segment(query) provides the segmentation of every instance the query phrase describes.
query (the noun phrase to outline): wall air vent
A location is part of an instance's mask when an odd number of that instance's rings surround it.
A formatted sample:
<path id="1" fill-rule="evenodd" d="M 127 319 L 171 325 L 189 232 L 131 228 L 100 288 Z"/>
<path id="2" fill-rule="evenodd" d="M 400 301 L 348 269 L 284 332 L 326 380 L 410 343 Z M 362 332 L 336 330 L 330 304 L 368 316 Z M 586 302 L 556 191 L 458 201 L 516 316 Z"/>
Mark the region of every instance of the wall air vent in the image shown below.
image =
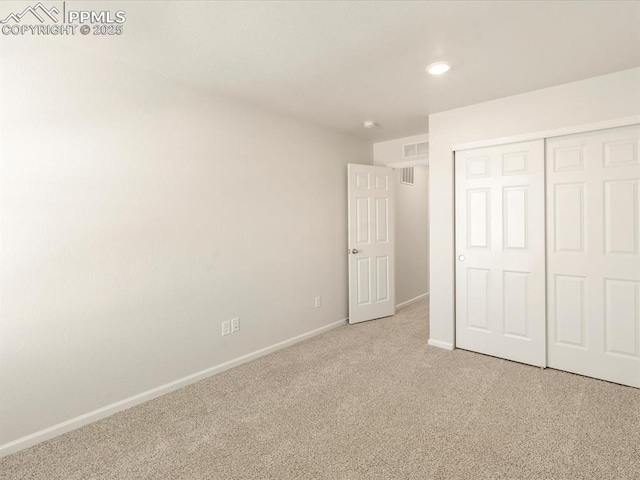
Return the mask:
<path id="1" fill-rule="evenodd" d="M 413 157 L 417 155 L 417 144 L 406 144 L 408 145 L 404 145 L 404 158 L 406 158 Z"/>
<path id="2" fill-rule="evenodd" d="M 428 155 L 428 142 L 424 141 L 426 142 L 422 142 L 411 144 L 405 144 L 403 147 L 403 158 L 411 158 L 420 157 Z"/>
<path id="3" fill-rule="evenodd" d="M 414 185 L 414 167 L 407 167 L 402 169 L 402 178 L 401 183 L 403 184 L 410 185 Z"/>

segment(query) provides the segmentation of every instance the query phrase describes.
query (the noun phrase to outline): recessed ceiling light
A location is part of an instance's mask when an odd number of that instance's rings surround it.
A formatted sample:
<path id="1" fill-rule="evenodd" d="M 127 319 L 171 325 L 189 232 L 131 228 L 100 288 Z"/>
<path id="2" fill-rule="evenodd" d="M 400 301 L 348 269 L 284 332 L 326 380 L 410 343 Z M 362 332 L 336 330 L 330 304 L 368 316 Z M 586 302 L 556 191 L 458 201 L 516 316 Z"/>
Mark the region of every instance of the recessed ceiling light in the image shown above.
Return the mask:
<path id="1" fill-rule="evenodd" d="M 371 129 L 376 127 L 377 125 L 378 124 L 374 121 L 368 120 L 370 121 L 364 121 L 363 123 L 363 127 L 367 129 Z"/>
<path id="2" fill-rule="evenodd" d="M 426 70 L 429 74 L 436 75 L 440 75 L 450 70 L 450 66 L 448 63 L 444 62 L 437 62 L 430 64 L 426 69 Z"/>

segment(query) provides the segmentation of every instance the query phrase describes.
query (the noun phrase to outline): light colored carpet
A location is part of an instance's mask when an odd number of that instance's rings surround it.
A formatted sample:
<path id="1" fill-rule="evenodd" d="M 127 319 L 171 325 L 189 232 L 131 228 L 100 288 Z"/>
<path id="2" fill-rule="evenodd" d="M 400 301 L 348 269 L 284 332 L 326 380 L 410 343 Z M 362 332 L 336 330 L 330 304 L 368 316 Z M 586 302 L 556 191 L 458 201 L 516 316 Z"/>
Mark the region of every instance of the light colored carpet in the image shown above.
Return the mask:
<path id="1" fill-rule="evenodd" d="M 423 302 L 402 309 L 395 317 L 337 329 L 239 367 L 0 460 L 0 479 L 297 479 L 640 479 L 640 390 L 557 371 L 536 368 L 460 350 L 451 352 L 428 346 L 427 303 Z"/>

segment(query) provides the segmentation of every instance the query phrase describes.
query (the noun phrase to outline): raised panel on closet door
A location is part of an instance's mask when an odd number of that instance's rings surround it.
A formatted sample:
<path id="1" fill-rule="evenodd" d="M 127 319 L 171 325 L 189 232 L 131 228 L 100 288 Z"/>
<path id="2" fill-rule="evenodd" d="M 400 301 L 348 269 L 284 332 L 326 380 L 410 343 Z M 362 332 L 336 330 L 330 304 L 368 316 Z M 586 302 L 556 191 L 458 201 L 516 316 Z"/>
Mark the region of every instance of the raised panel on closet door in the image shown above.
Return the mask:
<path id="1" fill-rule="evenodd" d="M 554 236 L 553 241 L 553 251 L 558 252 L 585 253 L 586 244 L 585 234 L 586 216 L 585 193 L 585 182 L 570 182 L 568 183 L 560 183 L 554 184 L 551 194 L 554 208 L 550 219 L 553 223 Z"/>
<path id="2" fill-rule="evenodd" d="M 546 140 L 547 188 L 547 242 L 549 246 L 547 262 L 548 306 L 548 366 L 640 388 L 640 201 L 639 197 L 640 167 L 638 156 L 640 144 L 640 125 L 629 126 L 550 139 Z"/>
<path id="3" fill-rule="evenodd" d="M 638 219 L 638 190 L 639 180 L 637 179 L 611 180 L 604 182 L 604 219 L 605 241 L 605 255 L 638 255 L 638 238 L 640 234 L 640 227 Z"/>
<path id="4" fill-rule="evenodd" d="M 528 237 L 529 209 L 528 205 L 529 201 L 529 186 L 511 186 L 503 188 L 503 248 L 506 250 L 515 250 L 526 251 L 528 248 Z"/>

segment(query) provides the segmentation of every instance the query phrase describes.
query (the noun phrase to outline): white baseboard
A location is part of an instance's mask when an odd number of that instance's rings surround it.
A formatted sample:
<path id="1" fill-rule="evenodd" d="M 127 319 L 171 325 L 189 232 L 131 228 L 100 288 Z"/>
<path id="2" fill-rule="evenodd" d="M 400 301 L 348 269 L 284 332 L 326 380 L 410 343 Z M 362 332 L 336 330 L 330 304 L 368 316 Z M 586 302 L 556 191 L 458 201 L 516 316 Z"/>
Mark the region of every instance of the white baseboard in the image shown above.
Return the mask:
<path id="1" fill-rule="evenodd" d="M 427 343 L 428 343 L 428 345 L 448 350 L 453 350 L 455 346 L 451 343 L 433 339 L 430 338 Z"/>
<path id="2" fill-rule="evenodd" d="M 398 309 L 419 301 L 429 296 L 428 292 L 417 296 L 411 299 L 396 305 L 396 309 Z"/>
<path id="3" fill-rule="evenodd" d="M 31 434 L 7 443 L 0 446 L 0 458 L 19 451 L 68 432 L 163 395 L 193 383 L 256 359 L 334 328 L 347 324 L 347 318 L 330 324 L 256 351 L 179 379 L 87 413 Z"/>

